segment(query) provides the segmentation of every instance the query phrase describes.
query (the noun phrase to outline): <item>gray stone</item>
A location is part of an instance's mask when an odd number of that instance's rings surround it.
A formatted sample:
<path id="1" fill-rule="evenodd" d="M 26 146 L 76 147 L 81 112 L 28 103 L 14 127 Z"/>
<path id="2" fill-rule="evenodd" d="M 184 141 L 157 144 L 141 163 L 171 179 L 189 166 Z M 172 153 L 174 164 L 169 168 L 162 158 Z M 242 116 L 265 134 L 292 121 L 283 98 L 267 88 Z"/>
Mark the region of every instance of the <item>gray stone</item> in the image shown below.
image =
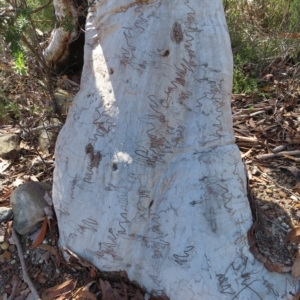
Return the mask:
<path id="1" fill-rule="evenodd" d="M 3 222 L 10 220 L 13 214 L 12 208 L 6 207 L 0 207 L 0 223 Z"/>
<path id="2" fill-rule="evenodd" d="M 13 159 L 17 158 L 20 149 L 19 145 L 20 139 L 18 135 L 12 134 L 3 134 L 1 135 L 0 136 L 0 157 L 6 159 Z"/>
<path id="3" fill-rule="evenodd" d="M 57 136 L 58 133 L 61 128 L 61 122 L 57 119 L 54 118 L 49 121 L 46 121 L 38 127 L 42 128 L 39 134 L 38 139 L 38 146 L 40 150 L 45 151 L 43 152 L 48 151 L 48 148 L 54 144 L 56 140 Z"/>
<path id="4" fill-rule="evenodd" d="M 42 221 L 45 215 L 44 208 L 49 206 L 44 198 L 45 192 L 51 190 L 52 188 L 49 184 L 40 182 L 26 182 L 15 189 L 11 195 L 10 200 L 14 216 L 14 227 L 18 233 L 23 234 L 27 233 L 37 224 Z"/>

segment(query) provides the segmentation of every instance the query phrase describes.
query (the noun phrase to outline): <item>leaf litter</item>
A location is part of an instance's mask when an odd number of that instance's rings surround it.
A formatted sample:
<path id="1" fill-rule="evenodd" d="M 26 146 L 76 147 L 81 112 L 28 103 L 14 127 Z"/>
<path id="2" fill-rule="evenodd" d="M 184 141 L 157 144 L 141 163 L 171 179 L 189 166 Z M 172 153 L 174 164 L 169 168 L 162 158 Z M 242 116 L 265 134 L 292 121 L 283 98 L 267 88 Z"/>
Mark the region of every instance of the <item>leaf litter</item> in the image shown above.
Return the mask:
<path id="1" fill-rule="evenodd" d="M 300 277 L 300 165 L 300 108 L 298 100 L 300 96 L 299 81 L 299 65 L 277 66 L 273 63 L 263 70 L 260 81 L 261 86 L 258 91 L 250 94 L 240 94 L 232 96 L 233 125 L 237 144 L 240 149 L 248 174 L 248 194 L 253 216 L 253 224 L 248 233 L 249 247 L 254 256 L 263 263 L 268 270 L 276 272 L 291 272 L 294 277 Z M 34 242 L 28 237 L 21 237 L 21 243 L 28 272 L 38 292 L 45 299 L 118 299 L 139 300 L 146 299 L 146 292 L 128 279 L 126 272 L 103 272 L 69 251 L 67 261 L 58 246 L 58 228 L 50 209 Z M 5 97 L 12 99 L 22 114 L 18 119 L 14 111 L 9 112 L 10 121 L 0 120 L 0 133 L 15 133 L 21 136 L 21 155 L 15 160 L 0 160 L 1 179 L 0 206 L 9 206 L 9 196 L 17 186 L 29 180 L 47 182 L 51 183 L 54 166 L 54 143 L 49 145 L 48 151 L 41 151 L 37 146 L 37 134 L 41 123 L 52 117 L 44 110 L 34 110 L 37 104 L 44 108 L 47 96 L 37 78 L 28 76 L 22 77 L 17 76 L 8 70 L 4 70 L 0 75 L 3 80 Z M 14 242 L 10 237 L 12 224 L 9 222 L 0 224 L 1 245 L 6 242 L 9 248 L 0 251 L 0 295 L 13 296 L 19 300 L 33 298 L 30 288 L 24 281 L 24 277 L 20 268 L 20 262 Z M 69 79 L 64 76 L 57 79 L 57 85 L 72 96 L 79 90 L 79 86 L 65 84 Z M 167 294 L 158 298 L 151 295 L 150 300 L 168 300 Z M 51 197 L 46 194 L 46 199 L 51 206 Z M 281 72 L 284 67 L 285 73 Z"/>

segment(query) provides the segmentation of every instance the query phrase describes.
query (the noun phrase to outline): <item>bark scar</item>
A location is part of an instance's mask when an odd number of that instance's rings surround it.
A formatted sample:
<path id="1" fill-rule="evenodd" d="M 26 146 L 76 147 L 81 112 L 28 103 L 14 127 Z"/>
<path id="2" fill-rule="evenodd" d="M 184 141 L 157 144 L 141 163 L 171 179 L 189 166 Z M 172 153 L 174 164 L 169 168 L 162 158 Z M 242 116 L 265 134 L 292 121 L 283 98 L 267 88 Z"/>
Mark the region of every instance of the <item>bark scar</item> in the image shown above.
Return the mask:
<path id="1" fill-rule="evenodd" d="M 91 168 L 96 167 L 94 168 L 98 168 L 99 164 L 102 159 L 102 155 L 100 151 L 97 151 L 95 154 L 94 151 L 94 147 L 93 147 L 90 142 L 86 147 L 85 150 L 86 154 L 89 154 L 90 156 L 90 164 Z"/>
<path id="2" fill-rule="evenodd" d="M 181 28 L 181 24 L 179 24 L 179 23 L 175 21 L 175 23 L 173 25 L 171 32 L 171 39 L 174 43 L 179 44 L 183 41 L 183 33 Z"/>

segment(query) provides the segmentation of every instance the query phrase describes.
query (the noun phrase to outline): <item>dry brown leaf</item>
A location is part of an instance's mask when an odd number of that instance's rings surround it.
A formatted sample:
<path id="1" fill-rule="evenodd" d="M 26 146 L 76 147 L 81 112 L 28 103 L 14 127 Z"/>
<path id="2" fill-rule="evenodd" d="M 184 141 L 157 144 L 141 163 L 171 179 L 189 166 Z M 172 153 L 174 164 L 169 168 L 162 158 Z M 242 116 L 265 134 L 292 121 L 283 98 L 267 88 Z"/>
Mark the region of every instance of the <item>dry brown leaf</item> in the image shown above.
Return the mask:
<path id="1" fill-rule="evenodd" d="M 260 178 L 252 175 L 251 181 L 254 181 L 259 182 L 265 184 L 267 183 L 267 181 Z"/>
<path id="2" fill-rule="evenodd" d="M 40 232 L 38 236 L 32 245 L 31 248 L 35 248 L 39 246 L 42 242 L 43 241 L 46 234 L 47 228 L 47 218 L 45 215 L 44 219 Z"/>
<path id="3" fill-rule="evenodd" d="M 96 296 L 90 292 L 86 291 L 79 291 L 76 296 L 75 299 L 76 300 L 83 300 L 81 299 L 88 300 L 97 300 Z M 103 300 L 103 297 L 102 298 Z"/>
<path id="4" fill-rule="evenodd" d="M 143 300 L 144 298 L 144 297 L 140 291 L 138 289 L 135 294 L 134 298 L 131 299 L 134 300 Z"/>
<path id="5" fill-rule="evenodd" d="M 43 292 L 42 299 L 45 300 L 51 300 L 63 294 L 73 291 L 76 286 L 76 281 L 70 280 L 68 280 L 63 283 L 55 286 L 51 288 L 47 289 Z"/>
<path id="6" fill-rule="evenodd" d="M 294 187 L 292 190 L 294 191 L 292 192 L 298 192 L 299 194 L 300 190 L 300 182 L 298 182 Z"/>
<path id="7" fill-rule="evenodd" d="M 288 232 L 285 238 L 285 241 L 291 243 L 295 243 L 300 241 L 300 227 L 297 227 Z"/>
<path id="8" fill-rule="evenodd" d="M 56 265 L 58 269 L 60 266 L 60 255 L 56 249 L 51 246 L 47 244 L 41 244 L 37 247 L 47 250 L 50 254 L 55 255 L 56 259 Z"/>
<path id="9" fill-rule="evenodd" d="M 128 280 L 128 276 L 126 272 L 127 271 L 120 271 L 119 273 L 122 278 Z"/>
<path id="10" fill-rule="evenodd" d="M 0 202 L 3 201 L 4 201 L 8 198 L 9 198 L 13 190 L 8 187 L 2 187 L 2 189 L 5 193 L 4 194 L 0 196 Z"/>
<path id="11" fill-rule="evenodd" d="M 253 128 L 257 127 L 256 126 L 256 125 L 253 119 L 251 117 L 249 120 L 249 125 Z"/>
<path id="12" fill-rule="evenodd" d="M 270 172 L 270 168 L 262 166 L 261 164 L 257 164 L 257 166 L 260 170 L 262 172 L 268 174 Z"/>
<path id="13" fill-rule="evenodd" d="M 159 297 L 157 297 L 151 296 L 149 300 L 170 300 L 167 295 L 163 292 L 161 296 Z"/>
<path id="14" fill-rule="evenodd" d="M 298 251 L 297 255 L 292 267 L 292 275 L 295 279 L 296 278 L 300 276 L 300 251 Z"/>
<path id="15" fill-rule="evenodd" d="M 30 178 L 30 180 L 35 182 L 39 182 L 39 180 L 35 177 L 37 176 L 31 175 Z"/>
<path id="16" fill-rule="evenodd" d="M 39 273 L 37 277 L 37 281 L 42 284 L 43 284 L 47 281 L 43 274 Z"/>
<path id="17" fill-rule="evenodd" d="M 300 34 L 296 33 L 282 33 L 279 35 L 285 38 L 292 39 L 296 39 L 300 38 Z"/>
<path id="18" fill-rule="evenodd" d="M 95 268 L 90 268 L 89 273 L 89 274 L 91 278 L 95 278 L 97 276 L 97 272 Z"/>
<path id="19" fill-rule="evenodd" d="M 102 294 L 102 299 L 109 300 L 116 300 L 115 297 L 114 291 L 109 282 L 107 281 L 103 281 L 101 278 L 100 280 L 100 286 Z"/>
<path id="20" fill-rule="evenodd" d="M 271 92 L 275 89 L 274 88 L 273 86 L 267 86 L 260 88 L 259 91 L 262 92 Z"/>
<path id="21" fill-rule="evenodd" d="M 67 300 L 72 299 L 71 296 L 72 296 L 72 292 L 71 291 L 64 293 L 60 296 L 54 299 L 59 300 Z"/>
<path id="22" fill-rule="evenodd" d="M 73 263 L 76 264 L 78 263 L 84 267 L 90 268 L 94 268 L 94 266 L 90 263 L 81 258 L 74 253 L 68 249 L 64 249 L 63 251 L 68 252 L 66 253 L 70 256 L 69 259 L 69 263 Z"/>

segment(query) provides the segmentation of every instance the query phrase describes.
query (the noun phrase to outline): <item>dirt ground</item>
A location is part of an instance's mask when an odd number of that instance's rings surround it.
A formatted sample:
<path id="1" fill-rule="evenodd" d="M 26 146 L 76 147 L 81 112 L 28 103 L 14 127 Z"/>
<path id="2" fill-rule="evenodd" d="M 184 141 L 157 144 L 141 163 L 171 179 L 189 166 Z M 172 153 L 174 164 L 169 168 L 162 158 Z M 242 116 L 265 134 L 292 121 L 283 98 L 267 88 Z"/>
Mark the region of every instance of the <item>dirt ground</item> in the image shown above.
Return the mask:
<path id="1" fill-rule="evenodd" d="M 299 167 L 300 159 L 299 90 L 297 81 L 290 79 L 289 72 L 298 72 L 298 66 L 291 66 L 283 61 L 280 70 L 285 69 L 285 75 L 276 71 L 278 66 L 271 65 L 262 73 L 260 91 L 247 95 L 232 95 L 232 109 L 236 141 L 247 169 L 249 201 L 253 216 L 253 226 L 249 229 L 248 236 L 250 250 L 257 259 L 264 263 L 267 269 L 278 272 L 291 272 L 296 277 L 300 275 L 299 260 L 300 224 L 300 171 Z M 57 248 L 58 230 L 56 223 L 52 222 L 36 248 L 31 248 L 32 242 L 29 236 L 19 237 L 23 255 L 18 252 L 15 240 L 11 238 L 12 222 L 0 223 L 0 235 L 2 239 L 0 253 L 0 299 L 30 299 L 30 288 L 24 281 L 24 272 L 22 271 L 20 257 L 24 258 L 28 274 L 42 299 L 110 299 L 131 299 L 136 300 L 149 299 L 144 290 L 128 280 L 125 272 L 107 273 L 101 272 L 88 263 L 69 253 L 69 261 L 65 260 Z M 38 148 L 37 136 L 31 129 L 52 117 L 40 107 L 46 107 L 47 99 L 43 84 L 39 80 L 39 75 L 21 77 L 11 73 L 9 63 L 5 63 L 8 69 L 0 68 L 0 73 L 4 87 L 2 90 L 6 98 L 13 99 L 20 111 L 19 117 L 14 109 L 10 111 L 8 120 L 0 119 L 0 133 L 18 133 L 22 138 L 20 156 L 12 161 L 1 161 L 0 186 L 0 206 L 9 206 L 9 196 L 13 189 L 22 182 L 32 180 L 52 183 L 54 141 L 45 152 Z M 78 90 L 78 76 L 69 75 L 54 79 L 56 85 L 73 97 Z M 41 156 L 46 163 L 37 163 Z M 169 299 L 165 296 L 159 299 Z"/>

